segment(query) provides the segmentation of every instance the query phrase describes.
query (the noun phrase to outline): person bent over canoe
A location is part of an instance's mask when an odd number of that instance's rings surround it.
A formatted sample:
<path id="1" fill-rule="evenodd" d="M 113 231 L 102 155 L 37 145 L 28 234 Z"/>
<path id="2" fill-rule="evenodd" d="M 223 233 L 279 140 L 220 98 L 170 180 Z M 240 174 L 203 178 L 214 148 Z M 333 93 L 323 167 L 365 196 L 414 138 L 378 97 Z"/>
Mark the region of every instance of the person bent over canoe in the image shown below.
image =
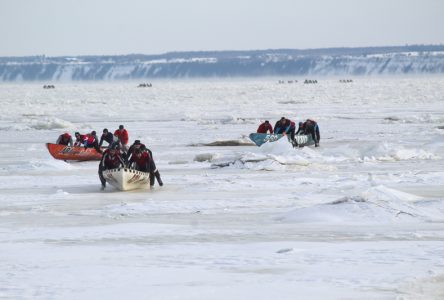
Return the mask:
<path id="1" fill-rule="evenodd" d="M 80 132 L 75 132 L 75 135 L 76 139 L 74 143 L 74 146 L 78 146 L 79 147 L 83 146 L 83 143 L 86 137 L 86 135 L 82 134 L 78 133 Z"/>
<path id="2" fill-rule="evenodd" d="M 297 134 L 304 134 L 311 135 L 315 143 L 315 147 L 319 147 L 320 137 L 319 127 L 316 121 L 309 119 L 307 119 L 304 123 L 300 122 L 299 124 L 299 128 L 297 132 Z"/>
<path id="3" fill-rule="evenodd" d="M 61 135 L 57 138 L 56 144 L 64 145 L 68 146 L 68 145 L 72 147 L 73 145 L 73 140 L 70 134 L 69 133 L 65 133 Z"/>
<path id="4" fill-rule="evenodd" d="M 129 147 L 127 154 L 127 156 L 125 158 L 125 162 L 128 163 L 131 158 L 134 154 L 135 149 L 137 149 L 141 147 L 142 145 L 144 146 L 146 145 L 142 144 L 140 140 L 135 140 L 133 144 Z M 150 154 L 152 158 L 152 156 L 151 152 L 148 154 Z"/>
<path id="5" fill-rule="evenodd" d="M 100 180 L 102 185 L 101 189 L 104 190 L 106 186 L 106 181 L 103 175 L 103 171 L 117 168 L 126 166 L 120 154 L 119 144 L 113 144 L 110 149 L 105 150 L 102 156 L 102 158 L 99 165 L 98 172 Z"/>
<path id="6" fill-rule="evenodd" d="M 277 134 L 290 134 L 291 141 L 294 147 L 296 143 L 295 138 L 295 122 L 292 121 L 283 117 L 278 121 L 276 123 L 274 129 L 274 133 Z"/>
<path id="7" fill-rule="evenodd" d="M 273 132 L 273 128 L 271 124 L 270 124 L 268 120 L 267 119 L 264 123 L 260 124 L 257 130 L 257 133 L 262 133 L 266 134 L 269 131 L 271 135 Z"/>
<path id="8" fill-rule="evenodd" d="M 107 142 L 108 144 L 108 148 L 110 148 L 113 143 L 113 142 L 117 141 L 117 137 L 116 137 L 110 132 L 109 132 L 107 128 L 104 128 L 100 139 L 99 146 L 100 147 L 102 147 L 103 142 Z"/>
<path id="9" fill-rule="evenodd" d="M 89 134 L 87 134 L 83 142 L 83 145 L 85 149 L 88 148 L 94 148 L 98 153 L 102 153 L 102 152 L 99 146 L 98 139 L 96 133 L 96 131 L 93 131 Z"/>
<path id="10" fill-rule="evenodd" d="M 134 167 L 134 169 L 138 170 L 142 172 L 150 173 L 150 187 L 154 187 L 155 177 L 157 180 L 159 185 L 163 187 L 163 183 L 160 177 L 160 174 L 156 167 L 156 166 L 152 157 L 151 151 L 149 151 L 143 144 L 139 147 L 134 149 L 133 153 L 130 158 L 128 166 L 129 168 Z"/>

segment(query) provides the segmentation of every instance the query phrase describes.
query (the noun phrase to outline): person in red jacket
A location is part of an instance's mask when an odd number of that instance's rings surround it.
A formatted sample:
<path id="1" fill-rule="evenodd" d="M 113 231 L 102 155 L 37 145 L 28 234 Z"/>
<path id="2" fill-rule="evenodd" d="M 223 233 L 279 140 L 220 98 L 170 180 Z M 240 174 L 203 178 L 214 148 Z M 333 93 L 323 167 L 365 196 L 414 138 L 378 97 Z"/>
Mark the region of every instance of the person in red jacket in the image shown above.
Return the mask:
<path id="1" fill-rule="evenodd" d="M 103 175 L 103 170 L 113 169 L 126 166 L 120 154 L 119 148 L 119 144 L 113 144 L 109 149 L 105 150 L 103 154 L 99 165 L 98 172 L 100 180 L 102 185 L 101 189 L 104 190 L 106 186 L 106 181 Z"/>
<path id="2" fill-rule="evenodd" d="M 127 130 L 125 129 L 123 125 L 119 125 L 119 129 L 118 129 L 114 132 L 114 136 L 116 136 L 117 137 L 119 142 L 121 145 L 123 151 L 126 152 L 128 151 L 128 141 L 129 139 Z"/>
<path id="3" fill-rule="evenodd" d="M 86 135 L 80 134 L 79 132 L 75 132 L 75 135 L 76 139 L 74 143 L 74 146 L 82 147 L 84 144 L 84 140 L 86 139 Z"/>
<path id="4" fill-rule="evenodd" d="M 96 136 L 96 131 L 92 131 L 91 133 L 86 135 L 84 141 L 83 140 L 83 145 L 85 148 L 95 148 L 95 149 L 98 153 L 102 153 L 102 152 L 99 146 L 97 135 Z"/>
<path id="5" fill-rule="evenodd" d="M 257 133 L 267 133 L 269 131 L 271 135 L 273 132 L 273 128 L 271 124 L 270 124 L 268 120 L 267 119 L 264 123 L 260 124 L 257 130 Z"/>
<path id="6" fill-rule="evenodd" d="M 72 147 L 73 145 L 73 140 L 70 134 L 69 133 L 65 133 L 61 135 L 57 138 L 56 144 L 67 145 L 68 147 L 68 145 Z"/>

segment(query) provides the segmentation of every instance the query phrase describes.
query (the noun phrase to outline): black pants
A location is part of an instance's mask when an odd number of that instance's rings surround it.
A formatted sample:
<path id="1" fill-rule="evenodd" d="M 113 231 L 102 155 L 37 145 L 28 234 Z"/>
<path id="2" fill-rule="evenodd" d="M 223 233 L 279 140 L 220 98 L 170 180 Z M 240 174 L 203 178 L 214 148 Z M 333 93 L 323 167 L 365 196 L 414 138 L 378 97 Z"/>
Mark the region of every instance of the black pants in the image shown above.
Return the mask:
<path id="1" fill-rule="evenodd" d="M 150 161 L 148 165 L 142 166 L 143 167 L 136 166 L 136 170 L 138 170 L 142 172 L 145 172 L 150 174 L 150 186 L 153 186 L 155 182 L 155 179 L 156 177 L 160 185 L 161 181 L 162 182 L 160 178 L 160 174 L 157 169 L 153 159 L 150 159 Z"/>
<path id="2" fill-rule="evenodd" d="M 295 139 L 295 127 L 290 127 L 289 131 L 290 135 L 291 141 L 294 141 Z"/>
<path id="3" fill-rule="evenodd" d="M 106 181 L 103 175 L 103 171 L 107 169 L 101 166 L 99 166 L 98 172 L 99 176 L 102 186 L 106 186 Z"/>
<path id="4" fill-rule="evenodd" d="M 320 136 L 319 127 L 316 123 L 316 125 L 311 125 L 306 127 L 305 133 L 307 134 L 311 134 L 312 137 L 315 142 L 315 143 L 319 143 L 320 139 Z"/>

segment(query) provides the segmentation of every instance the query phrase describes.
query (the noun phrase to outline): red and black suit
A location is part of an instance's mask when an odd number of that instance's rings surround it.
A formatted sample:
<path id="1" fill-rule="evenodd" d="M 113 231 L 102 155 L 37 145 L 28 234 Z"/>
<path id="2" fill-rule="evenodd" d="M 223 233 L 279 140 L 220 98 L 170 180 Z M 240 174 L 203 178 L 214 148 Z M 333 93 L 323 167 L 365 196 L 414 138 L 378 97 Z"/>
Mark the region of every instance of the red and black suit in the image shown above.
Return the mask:
<path id="1" fill-rule="evenodd" d="M 106 181 L 103 175 L 103 171 L 106 170 L 113 169 L 126 166 L 118 150 L 114 150 L 108 149 L 103 152 L 102 158 L 100 162 L 98 171 L 100 180 L 102 184 L 103 187 L 107 186 L 106 185 Z"/>

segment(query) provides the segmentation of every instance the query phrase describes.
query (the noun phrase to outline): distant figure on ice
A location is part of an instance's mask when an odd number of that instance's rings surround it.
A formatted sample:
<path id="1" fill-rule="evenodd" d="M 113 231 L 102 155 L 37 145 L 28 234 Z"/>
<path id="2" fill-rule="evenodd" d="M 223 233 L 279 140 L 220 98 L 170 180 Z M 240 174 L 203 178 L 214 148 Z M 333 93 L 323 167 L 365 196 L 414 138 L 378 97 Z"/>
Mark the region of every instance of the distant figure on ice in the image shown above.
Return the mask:
<path id="1" fill-rule="evenodd" d="M 99 146 L 101 148 L 104 141 L 108 143 L 108 148 L 110 148 L 114 141 L 117 141 L 117 136 L 115 139 L 114 136 L 111 132 L 109 132 L 107 128 L 104 128 L 100 139 Z"/>
<path id="2" fill-rule="evenodd" d="M 265 134 L 269 131 L 271 135 L 273 132 L 273 128 L 271 124 L 270 124 L 268 120 L 267 119 L 264 123 L 260 124 L 257 130 L 257 133 L 265 133 Z"/>
<path id="3" fill-rule="evenodd" d="M 136 140 L 130 148 L 128 152 L 128 166 L 130 167 L 134 166 L 135 169 L 144 172 L 150 172 L 150 186 L 153 187 L 154 185 L 154 178 L 156 178 L 160 186 L 163 186 L 163 183 L 160 177 L 160 174 L 156 167 L 153 156 L 152 151 L 145 146 L 145 145 L 140 142 L 140 140 Z"/>
<path id="4" fill-rule="evenodd" d="M 311 135 L 315 143 L 315 147 L 319 147 L 320 137 L 319 127 L 316 121 L 309 119 L 307 119 L 304 123 L 300 122 L 298 130 L 296 134 L 304 134 Z"/>
<path id="5" fill-rule="evenodd" d="M 122 149 L 122 151 L 126 153 L 128 150 L 128 142 L 129 138 L 127 130 L 125 129 L 123 125 L 119 125 L 119 129 L 115 130 L 114 135 L 115 136 L 117 137 L 119 144 L 120 142 L 120 146 Z"/>
<path id="6" fill-rule="evenodd" d="M 70 134 L 69 133 L 65 133 L 61 135 L 57 138 L 56 144 L 71 146 L 72 148 L 73 144 L 73 140 Z"/>
<path id="7" fill-rule="evenodd" d="M 99 165 L 98 172 L 101 183 L 101 189 L 104 190 L 106 186 L 106 181 L 103 175 L 103 171 L 117 168 L 126 166 L 120 154 L 119 144 L 115 143 L 108 149 L 103 152 L 102 158 Z"/>
<path id="8" fill-rule="evenodd" d="M 292 121 L 283 117 L 278 121 L 276 123 L 274 129 L 274 133 L 277 134 L 290 134 L 291 141 L 294 146 L 296 144 L 295 139 L 295 123 Z"/>

